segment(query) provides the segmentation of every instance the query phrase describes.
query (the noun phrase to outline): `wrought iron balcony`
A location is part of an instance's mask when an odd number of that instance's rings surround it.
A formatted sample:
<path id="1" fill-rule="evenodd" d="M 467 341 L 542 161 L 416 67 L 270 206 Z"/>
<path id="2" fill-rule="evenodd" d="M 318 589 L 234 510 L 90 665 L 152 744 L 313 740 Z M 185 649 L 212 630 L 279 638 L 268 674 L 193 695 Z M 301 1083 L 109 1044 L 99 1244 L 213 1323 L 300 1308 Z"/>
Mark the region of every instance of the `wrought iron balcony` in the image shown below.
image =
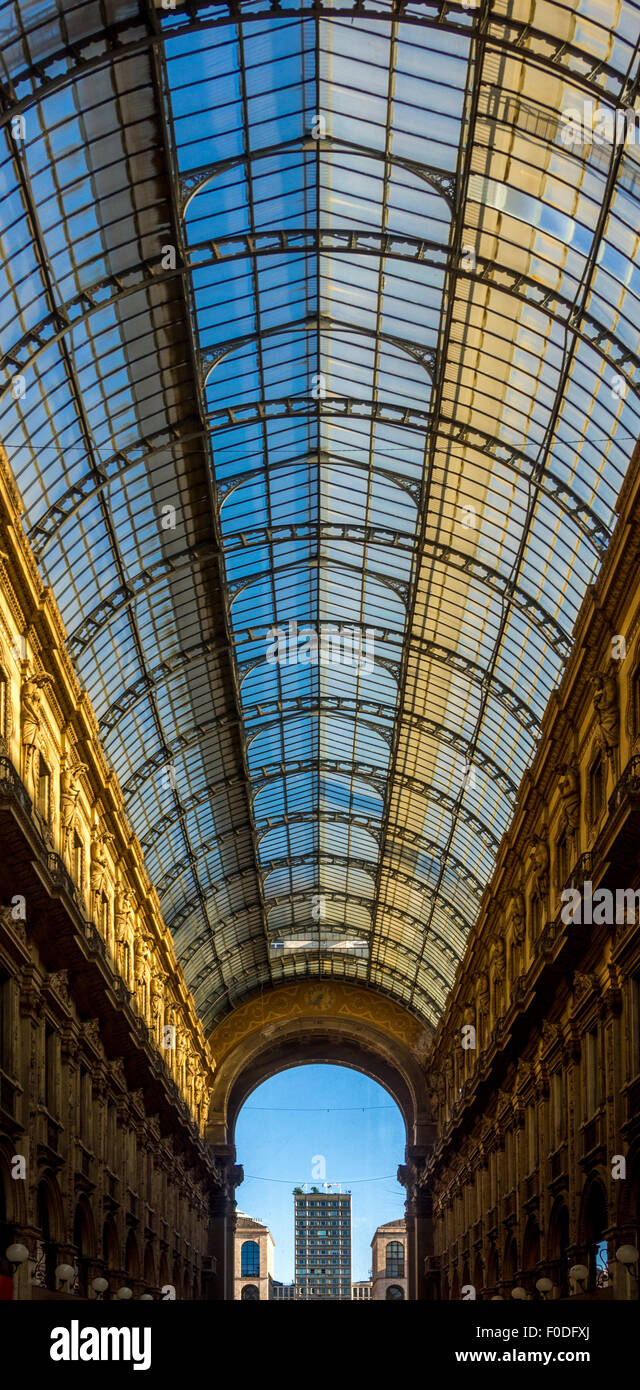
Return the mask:
<path id="1" fill-rule="evenodd" d="M 615 813 L 627 798 L 640 797 L 640 755 L 635 755 L 628 762 L 609 800 L 609 814 Z"/>
<path id="2" fill-rule="evenodd" d="M 106 945 L 96 925 L 93 921 L 86 921 L 84 924 L 84 934 L 87 941 L 90 953 L 106 959 Z"/>
<path id="3" fill-rule="evenodd" d="M 75 885 L 66 867 L 58 854 L 51 851 L 47 851 L 47 871 L 51 879 L 55 885 L 65 890 L 76 904 L 78 904 L 78 893 Z"/>
<path id="4" fill-rule="evenodd" d="M 13 764 L 7 756 L 1 756 L 0 761 L 0 796 L 11 797 L 17 800 L 23 810 L 31 817 L 32 811 L 32 801 Z"/>
<path id="5" fill-rule="evenodd" d="M 563 892 L 572 889 L 576 889 L 581 890 L 585 882 L 591 877 L 593 870 L 593 856 L 591 852 L 585 852 L 579 857 L 574 866 L 569 877 L 563 886 Z"/>

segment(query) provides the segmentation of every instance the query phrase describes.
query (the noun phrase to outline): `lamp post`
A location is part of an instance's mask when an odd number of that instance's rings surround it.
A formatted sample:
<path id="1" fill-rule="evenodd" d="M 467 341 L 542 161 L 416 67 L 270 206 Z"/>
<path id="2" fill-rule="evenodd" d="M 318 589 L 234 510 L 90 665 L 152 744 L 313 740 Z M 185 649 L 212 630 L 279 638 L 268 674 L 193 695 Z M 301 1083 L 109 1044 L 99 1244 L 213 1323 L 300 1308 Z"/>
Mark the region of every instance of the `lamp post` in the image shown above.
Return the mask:
<path id="1" fill-rule="evenodd" d="M 632 1279 L 635 1283 L 636 1295 L 638 1290 L 638 1262 L 640 1258 L 640 1253 L 636 1247 L 630 1244 L 624 1244 L 618 1248 L 615 1254 L 616 1261 L 624 1267 L 627 1273 L 629 1279 L 630 1291 L 633 1291 Z"/>
<path id="2" fill-rule="evenodd" d="M 528 1300 L 528 1295 L 526 1290 L 521 1286 L 517 1286 L 512 1289 L 511 1294 L 512 1298 L 520 1301 L 524 1301 Z"/>
<path id="3" fill-rule="evenodd" d="M 580 1264 L 575 1264 L 569 1270 L 569 1277 L 573 1284 L 578 1286 L 581 1292 L 584 1292 L 589 1274 L 587 1266 Z"/>
<path id="4" fill-rule="evenodd" d="M 13 1267 L 12 1273 L 13 1295 L 13 1300 L 17 1300 L 18 1294 L 16 1284 L 15 1275 L 18 1270 L 29 1258 L 29 1252 L 26 1246 L 21 1243 L 13 1243 L 6 1249 L 5 1254 L 7 1260 Z"/>
<path id="5" fill-rule="evenodd" d="M 536 1282 L 536 1288 L 543 1300 L 547 1300 L 553 1289 L 553 1284 L 551 1279 L 546 1276 L 541 1276 Z"/>
<path id="6" fill-rule="evenodd" d="M 66 1286 L 72 1284 L 76 1274 L 74 1267 L 66 1263 L 62 1263 L 56 1267 L 55 1273 L 56 1281 L 64 1293 L 68 1291 Z"/>
<path id="7" fill-rule="evenodd" d="M 92 1280 L 91 1286 L 98 1299 L 102 1299 L 109 1286 L 108 1280 L 101 1276 L 98 1276 Z"/>
<path id="8" fill-rule="evenodd" d="M 117 1291 L 116 1298 L 123 1301 L 131 1299 L 133 1295 L 131 1288 L 127 1286 L 121 1286 Z"/>

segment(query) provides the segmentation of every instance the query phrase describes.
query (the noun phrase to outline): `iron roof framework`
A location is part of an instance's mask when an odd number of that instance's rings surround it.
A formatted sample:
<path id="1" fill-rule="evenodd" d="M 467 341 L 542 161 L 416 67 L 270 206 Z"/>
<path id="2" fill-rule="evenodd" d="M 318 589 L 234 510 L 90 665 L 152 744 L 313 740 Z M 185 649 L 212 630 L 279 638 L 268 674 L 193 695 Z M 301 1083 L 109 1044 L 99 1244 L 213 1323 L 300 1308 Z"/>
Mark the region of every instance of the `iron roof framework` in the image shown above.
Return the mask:
<path id="1" fill-rule="evenodd" d="M 535 744 L 542 713 L 569 651 L 573 620 L 612 531 L 616 498 L 638 433 L 639 139 L 566 141 L 566 111 L 634 112 L 638 99 L 640 5 L 551 4 L 513 3 L 313 3 L 309 0 L 214 0 L 170 7 L 126 0 L 26 4 L 0 2 L 0 113 L 3 187 L 0 432 L 23 495 L 26 528 L 64 616 L 71 655 L 95 705 L 104 741 L 206 1027 L 258 987 L 319 974 L 364 981 L 436 1022 Z M 358 634 L 373 659 L 358 663 L 268 660 L 276 628 L 299 650 L 293 625 L 323 635 L 340 626 Z"/>

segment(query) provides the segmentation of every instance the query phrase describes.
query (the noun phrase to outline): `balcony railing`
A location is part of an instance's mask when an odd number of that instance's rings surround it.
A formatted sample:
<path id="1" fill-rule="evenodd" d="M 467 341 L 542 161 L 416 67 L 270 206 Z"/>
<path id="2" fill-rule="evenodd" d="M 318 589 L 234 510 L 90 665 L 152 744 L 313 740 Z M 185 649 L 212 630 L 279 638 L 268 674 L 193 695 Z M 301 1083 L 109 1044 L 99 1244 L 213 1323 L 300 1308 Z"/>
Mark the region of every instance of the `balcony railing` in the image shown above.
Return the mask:
<path id="1" fill-rule="evenodd" d="M 93 921 L 86 921 L 84 924 L 84 933 L 91 954 L 100 956 L 106 960 L 106 945 L 96 925 Z"/>
<path id="2" fill-rule="evenodd" d="M 123 1004 L 127 1004 L 131 998 L 131 993 L 123 979 L 119 975 L 114 977 L 112 986 L 114 995 L 118 1001 Z"/>
<path id="3" fill-rule="evenodd" d="M 579 857 L 574 866 L 569 877 L 563 887 L 563 891 L 571 889 L 576 889 L 581 890 L 586 880 L 590 879 L 593 869 L 593 857 L 591 852 L 585 852 Z"/>
<path id="4" fill-rule="evenodd" d="M 640 756 L 635 755 L 627 764 L 609 800 L 609 813 L 616 811 L 628 797 L 640 796 Z"/>
<path id="5" fill-rule="evenodd" d="M 134 1024 L 136 1030 L 142 1039 L 147 1043 L 151 1041 L 151 1034 L 148 1025 L 142 1016 L 137 1015 Z"/>
<path id="6" fill-rule="evenodd" d="M 12 797 L 17 800 L 23 810 L 31 817 L 32 811 L 32 802 L 11 760 L 3 755 L 0 759 L 0 795 Z"/>
<path id="7" fill-rule="evenodd" d="M 55 885 L 65 890 L 76 904 L 78 903 L 78 895 L 76 887 L 62 860 L 58 854 L 51 851 L 47 851 L 47 870 L 51 879 Z"/>

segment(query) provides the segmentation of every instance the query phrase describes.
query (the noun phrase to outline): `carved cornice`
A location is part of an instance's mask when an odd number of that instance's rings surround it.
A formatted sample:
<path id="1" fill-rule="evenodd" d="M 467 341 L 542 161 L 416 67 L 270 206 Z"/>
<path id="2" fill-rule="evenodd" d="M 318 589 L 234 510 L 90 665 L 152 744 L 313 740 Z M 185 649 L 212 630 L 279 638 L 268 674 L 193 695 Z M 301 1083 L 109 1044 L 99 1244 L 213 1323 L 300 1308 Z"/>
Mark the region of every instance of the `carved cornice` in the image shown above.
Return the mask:
<path id="1" fill-rule="evenodd" d="M 128 822 L 118 778 L 106 762 L 91 702 L 79 683 L 66 648 L 67 634 L 51 591 L 43 585 L 21 522 L 22 503 L 6 457 L 0 448 L 0 549 L 6 558 L 0 561 L 8 582 L 1 585 L 5 612 L 0 612 L 0 644 L 11 644 L 17 635 L 24 644 L 24 651 L 5 663 L 9 672 L 7 708 L 11 732 L 8 746 L 0 750 L 14 764 L 18 778 L 22 778 L 22 756 L 27 774 L 33 761 L 23 750 L 43 746 L 52 775 L 51 813 L 47 823 L 40 823 L 40 831 L 50 838 L 50 847 L 60 858 L 59 874 L 61 883 L 63 868 L 80 894 L 87 884 L 75 883 L 76 865 L 69 863 L 69 826 L 77 827 L 85 853 L 84 880 L 88 869 L 88 843 L 92 824 L 99 824 L 113 839 L 105 861 L 105 887 L 112 911 L 116 881 L 125 884 L 139 906 L 135 929 L 145 931 L 153 941 L 154 967 L 170 978 L 170 995 L 183 1013 L 183 1025 L 193 1046 L 192 1070 L 198 1070 L 204 1080 L 212 1081 L 213 1065 L 210 1051 L 175 951 L 173 939 L 162 918 L 158 897 L 147 876 L 141 847 Z M 22 728 L 20 704 L 27 670 L 33 676 L 51 675 L 39 702 L 34 705 L 29 744 L 20 743 Z M 59 784 L 61 769 L 80 763 L 84 766 L 79 797 L 75 798 Z M 67 818 L 62 826 L 61 809 L 65 793 Z M 24 928 L 15 923 L 14 935 L 22 936 Z"/>
<path id="2" fill-rule="evenodd" d="M 95 1018 L 81 1024 L 80 1030 L 82 1039 L 86 1047 L 92 1051 L 97 1059 L 102 1059 L 103 1051 L 100 1033 L 100 1024 L 99 1019 Z"/>

